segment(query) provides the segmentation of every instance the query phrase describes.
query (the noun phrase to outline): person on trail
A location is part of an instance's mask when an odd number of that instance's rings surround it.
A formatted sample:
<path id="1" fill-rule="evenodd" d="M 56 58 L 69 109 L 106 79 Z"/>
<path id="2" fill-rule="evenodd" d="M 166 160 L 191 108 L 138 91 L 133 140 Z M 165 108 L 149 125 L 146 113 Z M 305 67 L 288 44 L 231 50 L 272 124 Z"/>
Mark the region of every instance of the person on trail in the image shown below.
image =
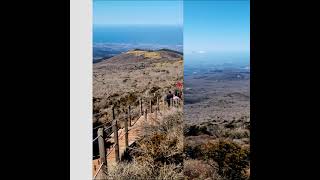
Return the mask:
<path id="1" fill-rule="evenodd" d="M 173 98 L 173 100 L 174 104 L 178 104 L 180 99 L 179 96 L 174 95 Z"/>
<path id="2" fill-rule="evenodd" d="M 180 99 L 179 96 L 174 95 L 173 98 L 173 100 L 179 100 Z"/>
<path id="3" fill-rule="evenodd" d="M 178 90 L 175 90 L 175 96 L 178 96 L 179 92 Z"/>
<path id="4" fill-rule="evenodd" d="M 170 106 L 170 101 L 173 97 L 173 95 L 170 90 L 168 95 L 167 93 L 166 99 L 168 106 L 169 108 Z"/>

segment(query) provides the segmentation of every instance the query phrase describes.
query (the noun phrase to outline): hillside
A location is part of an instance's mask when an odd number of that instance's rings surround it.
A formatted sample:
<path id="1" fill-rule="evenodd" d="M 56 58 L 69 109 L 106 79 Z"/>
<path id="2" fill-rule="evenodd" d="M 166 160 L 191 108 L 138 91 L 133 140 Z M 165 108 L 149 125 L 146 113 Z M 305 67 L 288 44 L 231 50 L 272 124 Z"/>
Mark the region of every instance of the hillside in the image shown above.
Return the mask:
<path id="1" fill-rule="evenodd" d="M 108 167 L 107 179 L 144 179 L 149 178 L 168 179 L 175 179 L 182 177 L 183 149 L 183 135 L 182 112 L 183 103 L 179 108 L 167 109 L 167 105 L 162 102 L 164 96 L 170 91 L 174 91 L 177 81 L 183 81 L 183 58 L 181 54 L 166 50 L 153 51 L 136 49 L 121 54 L 108 59 L 103 60 L 93 65 L 93 137 L 97 137 L 97 131 L 96 127 L 104 123 L 105 137 L 105 146 L 109 155 L 107 155 Z M 122 155 L 118 164 L 115 159 L 116 154 L 113 148 L 114 142 L 112 135 L 107 135 L 113 129 L 107 128 L 111 126 L 113 106 L 115 111 L 115 117 L 118 121 L 119 135 L 119 148 Z M 139 115 L 139 100 L 141 99 L 145 109 L 151 99 L 155 108 L 157 97 L 160 97 L 159 108 L 157 115 L 148 111 L 148 118 Z M 126 149 L 123 136 L 123 129 L 125 116 L 129 106 L 132 116 L 138 116 L 138 118 L 133 118 L 133 125 L 129 127 L 129 131 L 128 140 L 129 148 Z M 98 156 L 99 152 L 98 144 L 96 140 L 93 144 L 93 176 L 98 172 L 103 176 L 103 172 L 98 170 L 99 164 Z"/>
<path id="2" fill-rule="evenodd" d="M 174 87 L 177 81 L 183 81 L 183 56 L 173 51 L 163 50 L 154 51 L 136 50 L 132 50 L 94 64 L 93 65 L 93 111 L 94 117 L 93 122 L 96 124 L 110 122 L 112 117 L 111 112 L 112 106 L 115 106 L 116 114 L 117 117 L 123 115 L 123 113 L 128 107 L 130 104 L 133 112 L 138 112 L 139 97 L 141 97 L 143 101 L 148 101 L 156 96 L 162 96 Z"/>

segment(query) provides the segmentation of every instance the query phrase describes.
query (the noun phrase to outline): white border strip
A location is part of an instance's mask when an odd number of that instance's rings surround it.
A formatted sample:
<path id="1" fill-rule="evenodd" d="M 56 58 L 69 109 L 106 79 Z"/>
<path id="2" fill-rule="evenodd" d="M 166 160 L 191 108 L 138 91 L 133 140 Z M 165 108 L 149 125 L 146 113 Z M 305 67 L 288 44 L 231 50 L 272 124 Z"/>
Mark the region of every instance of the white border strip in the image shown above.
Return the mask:
<path id="1" fill-rule="evenodd" d="M 92 109 L 92 4 L 93 0 L 71 0 L 70 3 L 70 79 L 70 132 L 70 180 L 92 180 Z"/>

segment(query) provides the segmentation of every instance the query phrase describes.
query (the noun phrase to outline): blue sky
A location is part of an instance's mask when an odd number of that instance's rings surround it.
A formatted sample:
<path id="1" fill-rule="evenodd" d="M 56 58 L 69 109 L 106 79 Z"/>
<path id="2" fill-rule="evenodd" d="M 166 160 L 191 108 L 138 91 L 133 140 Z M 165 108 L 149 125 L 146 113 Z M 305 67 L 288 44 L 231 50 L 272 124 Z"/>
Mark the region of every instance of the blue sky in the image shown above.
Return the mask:
<path id="1" fill-rule="evenodd" d="M 200 53 L 213 52 L 249 52 L 250 48 L 250 0 L 236 0 L 232 1 L 228 0 L 195 1 L 187 0 L 184 3 L 184 52 L 187 53 L 196 52 Z"/>
<path id="2" fill-rule="evenodd" d="M 147 25 L 183 25 L 183 1 L 146 1 L 133 0 L 129 1 L 117 0 L 119 1 L 103 0 L 93 0 L 93 24 L 95 25 L 99 24 L 110 25 L 134 25 L 138 24 Z"/>
<path id="3" fill-rule="evenodd" d="M 134 25 L 138 24 L 151 25 L 183 25 L 184 47 L 184 52 L 187 54 L 193 52 L 203 53 L 210 52 L 244 52 L 248 53 L 250 49 L 250 0 L 189 0 L 179 1 L 175 0 L 167 1 L 146 1 L 132 0 L 126 1 L 120 0 L 116 1 L 106 0 L 93 0 L 93 22 L 96 26 L 97 24 L 114 25 Z"/>

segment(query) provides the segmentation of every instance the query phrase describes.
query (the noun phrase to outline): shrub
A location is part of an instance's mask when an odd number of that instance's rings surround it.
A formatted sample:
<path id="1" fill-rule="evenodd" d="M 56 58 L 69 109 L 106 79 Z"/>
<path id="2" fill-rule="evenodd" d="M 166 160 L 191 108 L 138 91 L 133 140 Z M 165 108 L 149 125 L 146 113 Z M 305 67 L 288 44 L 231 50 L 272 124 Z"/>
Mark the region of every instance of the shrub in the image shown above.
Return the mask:
<path id="1" fill-rule="evenodd" d="M 184 150 L 186 157 L 194 159 L 199 158 L 201 158 L 202 157 L 201 146 L 197 145 L 199 146 L 185 146 Z"/>
<path id="2" fill-rule="evenodd" d="M 143 134 L 141 138 L 137 143 L 137 147 L 132 150 L 132 154 L 136 159 L 137 161 L 142 162 L 146 161 L 151 162 L 155 164 L 174 164 L 178 166 L 182 164 L 184 159 L 183 152 L 183 144 L 184 136 L 183 138 L 182 118 L 182 114 L 181 110 L 178 110 L 174 112 L 168 112 L 164 114 L 160 121 L 155 122 L 155 124 L 144 124 Z"/>
<path id="3" fill-rule="evenodd" d="M 212 135 L 211 134 L 210 132 L 209 132 L 205 126 L 202 126 L 192 125 L 188 127 L 185 127 L 184 131 L 184 135 L 187 136 L 198 136 L 202 134 Z"/>
<path id="4" fill-rule="evenodd" d="M 231 130 L 227 131 L 226 131 L 224 136 L 227 137 L 231 138 L 232 139 L 236 139 L 249 138 L 249 134 L 250 134 L 249 130 L 242 128 L 238 128 L 234 129 Z"/>
<path id="5" fill-rule="evenodd" d="M 205 155 L 204 157 L 207 161 L 212 160 L 214 160 L 218 165 L 218 174 L 229 179 L 247 179 L 245 171 L 248 168 L 249 164 L 249 149 L 247 148 L 243 148 L 235 143 L 230 141 L 224 140 L 220 140 L 219 142 L 215 143 L 208 143 L 203 145 L 203 150 Z"/>
<path id="6" fill-rule="evenodd" d="M 154 176 L 153 173 L 154 173 L 153 166 L 147 163 L 138 163 L 135 161 L 134 161 L 130 163 L 120 163 L 109 170 L 108 171 L 108 178 L 106 179 L 123 180 L 130 180 L 147 179 L 150 177 Z"/>
<path id="7" fill-rule="evenodd" d="M 134 160 L 133 162 L 129 163 L 123 163 L 125 162 L 120 163 L 109 170 L 107 179 L 114 180 L 139 180 L 144 179 L 149 180 L 147 179 L 160 180 L 170 180 L 183 179 L 183 173 L 182 168 L 172 165 L 162 164 L 164 165 L 156 165 L 149 162 L 146 162 L 140 163 Z"/>
<path id="8" fill-rule="evenodd" d="M 214 167 L 208 164 L 204 161 L 200 160 L 185 160 L 184 163 L 184 175 L 186 180 L 199 179 L 211 179 L 218 180 L 222 179 L 217 173 L 217 168 Z"/>
<path id="9" fill-rule="evenodd" d="M 166 165 L 168 164 L 165 164 L 159 168 L 159 171 L 156 177 L 154 178 L 157 180 L 173 180 L 184 179 L 183 174 L 182 168 L 181 166 L 177 166 L 172 164 Z"/>

